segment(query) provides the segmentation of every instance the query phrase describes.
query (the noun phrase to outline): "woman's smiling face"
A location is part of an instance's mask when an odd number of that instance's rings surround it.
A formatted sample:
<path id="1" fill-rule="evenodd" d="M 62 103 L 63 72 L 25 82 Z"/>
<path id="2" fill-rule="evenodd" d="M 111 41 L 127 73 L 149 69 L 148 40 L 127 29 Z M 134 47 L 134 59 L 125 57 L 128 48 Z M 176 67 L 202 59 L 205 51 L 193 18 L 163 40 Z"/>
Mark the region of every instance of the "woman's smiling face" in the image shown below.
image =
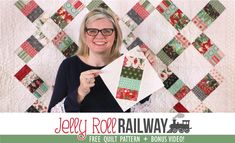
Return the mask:
<path id="1" fill-rule="evenodd" d="M 110 53 L 111 50 L 115 39 L 115 33 L 113 25 L 111 21 L 107 19 L 103 18 L 104 19 L 100 19 L 90 22 L 88 22 L 86 26 L 86 31 L 85 40 L 90 52 L 103 54 L 107 54 Z M 101 30 L 103 31 L 100 31 Z"/>

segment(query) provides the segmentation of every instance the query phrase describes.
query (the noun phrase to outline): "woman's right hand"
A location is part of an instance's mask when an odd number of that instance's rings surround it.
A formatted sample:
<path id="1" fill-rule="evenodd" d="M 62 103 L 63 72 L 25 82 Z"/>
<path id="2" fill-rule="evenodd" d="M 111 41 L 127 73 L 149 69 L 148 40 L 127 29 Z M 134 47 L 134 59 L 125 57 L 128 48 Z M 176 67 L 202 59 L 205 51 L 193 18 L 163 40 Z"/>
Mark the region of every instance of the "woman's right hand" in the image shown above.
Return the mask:
<path id="1" fill-rule="evenodd" d="M 95 77 L 96 77 L 102 72 L 99 70 L 95 70 L 95 69 L 93 70 L 89 70 L 85 71 L 80 74 L 80 84 L 77 91 L 78 95 L 77 99 L 78 103 L 81 103 L 85 97 L 90 91 L 91 88 L 95 86 Z"/>

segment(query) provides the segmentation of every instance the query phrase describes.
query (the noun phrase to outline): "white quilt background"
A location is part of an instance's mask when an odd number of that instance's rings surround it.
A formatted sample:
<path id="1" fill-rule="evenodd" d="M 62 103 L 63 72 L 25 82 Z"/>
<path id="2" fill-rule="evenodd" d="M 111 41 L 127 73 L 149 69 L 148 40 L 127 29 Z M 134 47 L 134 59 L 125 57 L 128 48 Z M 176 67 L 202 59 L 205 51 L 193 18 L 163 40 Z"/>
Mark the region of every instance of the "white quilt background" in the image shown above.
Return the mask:
<path id="1" fill-rule="evenodd" d="M 225 6 L 225 10 L 204 32 L 217 46 L 225 55 L 221 61 L 214 67 L 208 63 L 203 56 L 198 53 L 191 45 L 175 60 L 168 66 L 181 80 L 191 88 L 200 80 L 213 68 L 219 72 L 224 78 L 223 82 L 204 100 L 201 106 L 205 106 L 213 112 L 235 112 L 235 64 L 235 46 L 234 42 L 235 38 L 235 0 L 218 0 Z M 35 26 L 25 17 L 15 5 L 16 0 L 1 0 L 0 9 L 0 112 L 24 112 L 38 99 L 24 86 L 14 76 L 26 63 L 17 56 L 15 52 L 17 48 L 37 30 Z M 139 37 L 147 46 L 157 53 L 177 34 L 177 30 L 155 9 L 141 24 L 139 24 L 133 32 L 134 35 Z M 48 91 L 39 99 L 45 106 L 48 106 L 51 97 L 57 71 L 60 64 L 66 57 L 54 46 L 51 41 L 37 54 L 27 64 L 49 87 Z M 135 106 L 133 111 L 140 112 L 148 111 L 149 112 L 173 112 L 172 107 L 178 102 L 172 94 L 164 88 L 153 93 L 149 101 L 142 105 Z M 172 0 L 175 5 L 187 15 L 191 20 L 210 0 L 197 1 L 199 0 Z M 135 0 L 128 1 L 126 0 L 102 0 L 122 19 L 132 7 L 139 1 Z M 79 27 L 84 15 L 89 11 L 85 7 L 76 17 L 73 21 L 66 26 L 64 30 L 77 45 L 78 39 Z M 54 14 L 67 0 L 34 0 L 49 16 Z M 201 104 L 191 90 L 180 102 L 191 112 L 195 111 L 196 107 Z M 181 32 L 190 42 L 193 42 L 201 33 L 193 23 L 189 23 Z M 123 31 L 123 38 L 127 37 L 131 31 L 121 20 L 120 24 Z M 148 0 L 156 8 L 160 4 L 161 0 Z M 82 0 L 84 5 L 90 4 L 91 0 Z M 46 29 L 48 33 L 53 33 L 53 29 Z M 164 67 L 163 63 L 159 60 L 159 67 Z M 121 50 L 126 51 L 126 49 Z"/>

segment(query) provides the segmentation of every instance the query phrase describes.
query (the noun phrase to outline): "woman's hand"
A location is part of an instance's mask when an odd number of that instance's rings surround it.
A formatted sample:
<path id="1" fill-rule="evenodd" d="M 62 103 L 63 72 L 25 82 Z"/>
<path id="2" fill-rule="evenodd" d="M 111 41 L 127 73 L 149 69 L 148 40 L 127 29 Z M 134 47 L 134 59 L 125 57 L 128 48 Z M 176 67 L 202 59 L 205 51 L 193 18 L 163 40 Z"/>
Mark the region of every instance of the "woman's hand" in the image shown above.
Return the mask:
<path id="1" fill-rule="evenodd" d="M 156 71 L 157 66 L 157 60 L 155 55 L 153 51 L 152 51 L 148 48 L 140 48 L 142 52 L 143 52 L 145 56 L 148 60 L 152 66 L 155 70 L 156 72 L 157 70 Z"/>
<path id="2" fill-rule="evenodd" d="M 95 86 L 95 77 L 96 77 L 102 72 L 99 70 L 87 70 L 89 71 L 85 71 L 80 74 L 80 84 L 77 91 L 78 95 L 77 99 L 78 103 L 81 103 L 85 97 L 90 91 L 91 88 Z"/>

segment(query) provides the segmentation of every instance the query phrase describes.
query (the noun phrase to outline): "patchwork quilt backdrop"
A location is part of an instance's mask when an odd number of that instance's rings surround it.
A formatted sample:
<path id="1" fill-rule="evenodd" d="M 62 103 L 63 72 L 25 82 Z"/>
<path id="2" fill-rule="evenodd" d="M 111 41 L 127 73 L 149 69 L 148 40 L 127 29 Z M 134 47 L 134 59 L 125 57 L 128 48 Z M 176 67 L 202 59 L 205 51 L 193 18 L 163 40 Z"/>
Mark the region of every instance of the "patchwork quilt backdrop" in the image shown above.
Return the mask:
<path id="1" fill-rule="evenodd" d="M 0 108 L 0 112 L 47 112 L 47 108 L 52 92 L 57 70 L 62 60 L 68 57 L 74 56 L 79 48 L 78 40 L 79 26 L 85 14 L 96 7 L 101 7 L 114 12 L 120 23 L 123 33 L 123 38 L 122 53 L 130 50 L 137 46 L 151 49 L 155 54 L 158 61 L 158 68 L 157 72 L 165 87 L 157 90 L 144 102 L 139 103 L 132 107 L 132 112 L 231 112 L 235 111 L 235 89 L 233 85 L 235 77 L 234 76 L 235 69 L 233 64 L 235 51 L 233 45 L 232 39 L 235 34 L 235 29 L 233 26 L 235 10 L 233 10 L 234 2 L 227 0 L 205 0 L 201 1 L 197 0 L 134 0 L 130 1 L 122 0 L 42 0 L 13 0 L 9 1 L 5 0 L 1 6 L 1 46 L 0 55 L 1 91 L 0 98 L 1 103 Z M 123 80 L 120 84 L 128 84 Z"/>

